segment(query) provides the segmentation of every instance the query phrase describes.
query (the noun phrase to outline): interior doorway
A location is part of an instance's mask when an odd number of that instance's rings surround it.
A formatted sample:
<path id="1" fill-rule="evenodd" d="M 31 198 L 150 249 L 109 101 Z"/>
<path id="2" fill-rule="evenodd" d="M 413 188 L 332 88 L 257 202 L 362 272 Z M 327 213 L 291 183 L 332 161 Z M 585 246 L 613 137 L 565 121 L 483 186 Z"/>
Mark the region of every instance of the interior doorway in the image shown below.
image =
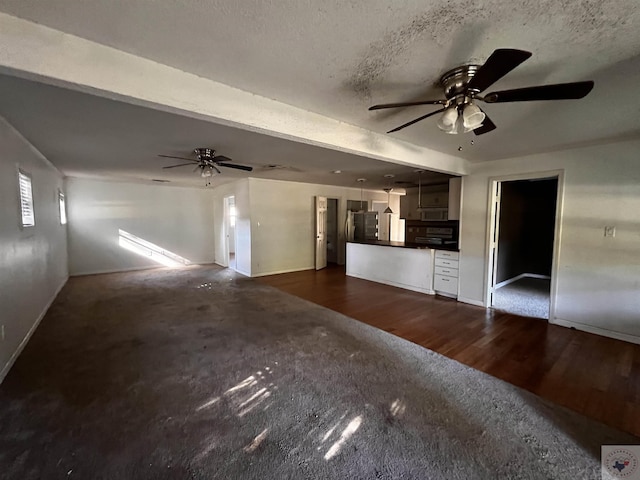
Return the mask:
<path id="1" fill-rule="evenodd" d="M 327 197 L 321 196 L 315 196 L 315 269 L 318 270 L 325 268 L 327 265 L 327 240 L 326 236 L 327 226 L 327 205 L 328 201 Z"/>
<path id="2" fill-rule="evenodd" d="M 489 307 L 519 315 L 549 320 L 551 311 L 551 291 L 555 249 L 558 199 L 558 176 L 498 181 L 494 182 L 494 200 L 491 251 L 492 263 L 491 282 L 489 292 Z"/>
<path id="3" fill-rule="evenodd" d="M 330 264 L 340 264 L 340 241 L 338 223 L 339 225 L 339 199 L 320 196 L 316 196 L 314 200 L 315 208 L 315 269 L 318 270 L 325 268 Z"/>
<path id="4" fill-rule="evenodd" d="M 225 228 L 226 231 L 225 236 L 225 250 L 227 254 L 227 266 L 232 269 L 236 270 L 236 213 L 235 196 L 224 197 L 224 206 Z"/>
<path id="5" fill-rule="evenodd" d="M 338 198 L 327 198 L 327 216 L 326 239 L 327 259 L 327 263 L 334 264 L 339 264 L 338 221 Z"/>

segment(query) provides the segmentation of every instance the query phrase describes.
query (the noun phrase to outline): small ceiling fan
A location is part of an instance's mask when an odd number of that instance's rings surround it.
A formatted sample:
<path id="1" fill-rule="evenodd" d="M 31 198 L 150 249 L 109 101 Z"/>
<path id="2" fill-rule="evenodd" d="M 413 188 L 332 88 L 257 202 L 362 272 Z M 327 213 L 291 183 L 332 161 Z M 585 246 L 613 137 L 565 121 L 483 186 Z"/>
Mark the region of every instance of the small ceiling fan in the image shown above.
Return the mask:
<path id="1" fill-rule="evenodd" d="M 368 110 L 375 110 L 423 105 L 442 105 L 443 108 L 419 117 L 387 132 L 392 133 L 398 131 L 439 113 L 443 113 L 438 122 L 438 127 L 446 133 L 455 134 L 472 131 L 478 136 L 494 130 L 496 126 L 482 110 L 476 105 L 476 101 L 496 103 L 549 100 L 578 99 L 585 97 L 592 89 L 594 85 L 593 81 L 546 85 L 492 92 L 482 96 L 479 94 L 530 57 L 533 53 L 514 49 L 496 49 L 483 65 L 466 65 L 455 68 L 442 75 L 440 83 L 444 90 L 445 99 L 374 105 Z"/>
<path id="2" fill-rule="evenodd" d="M 160 157 L 184 160 L 188 162 L 169 166 L 161 167 L 167 169 L 185 166 L 195 166 L 194 172 L 200 170 L 200 174 L 203 178 L 210 177 L 221 172 L 218 167 L 224 167 L 247 171 L 252 171 L 253 167 L 231 163 L 233 159 L 220 155 L 216 155 L 215 149 L 207 148 L 197 148 L 193 150 L 197 159 L 165 155 L 157 155 Z"/>

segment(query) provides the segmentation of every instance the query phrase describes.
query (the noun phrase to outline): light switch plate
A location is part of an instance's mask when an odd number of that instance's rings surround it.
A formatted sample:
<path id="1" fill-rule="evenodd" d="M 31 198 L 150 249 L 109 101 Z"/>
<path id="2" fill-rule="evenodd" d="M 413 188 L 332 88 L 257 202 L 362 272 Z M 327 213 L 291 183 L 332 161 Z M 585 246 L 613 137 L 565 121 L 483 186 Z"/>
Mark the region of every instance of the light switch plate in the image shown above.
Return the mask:
<path id="1" fill-rule="evenodd" d="M 615 237 L 616 229 L 616 227 L 614 226 L 605 226 L 604 229 L 604 236 L 607 237 Z"/>

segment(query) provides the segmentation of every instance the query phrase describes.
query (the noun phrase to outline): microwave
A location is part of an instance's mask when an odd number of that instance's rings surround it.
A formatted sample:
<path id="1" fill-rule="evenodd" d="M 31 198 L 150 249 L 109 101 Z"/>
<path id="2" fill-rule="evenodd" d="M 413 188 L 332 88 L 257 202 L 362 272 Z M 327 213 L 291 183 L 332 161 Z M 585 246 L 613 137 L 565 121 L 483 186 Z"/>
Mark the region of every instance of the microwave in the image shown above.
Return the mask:
<path id="1" fill-rule="evenodd" d="M 427 209 L 422 209 L 420 212 L 420 216 L 422 221 L 444 221 L 448 220 L 448 208 L 429 208 Z"/>

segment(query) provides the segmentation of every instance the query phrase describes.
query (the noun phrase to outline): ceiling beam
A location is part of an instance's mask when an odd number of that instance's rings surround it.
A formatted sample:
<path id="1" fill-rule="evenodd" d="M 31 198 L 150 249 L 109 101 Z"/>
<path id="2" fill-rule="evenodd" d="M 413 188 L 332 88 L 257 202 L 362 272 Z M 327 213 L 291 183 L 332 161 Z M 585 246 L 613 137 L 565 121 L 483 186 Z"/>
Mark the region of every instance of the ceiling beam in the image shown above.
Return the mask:
<path id="1" fill-rule="evenodd" d="M 0 12 L 0 72 L 91 94 L 252 131 L 290 140 L 403 165 L 457 175 L 466 175 L 470 169 L 467 160 L 406 142 L 389 136 L 371 131 L 201 77 L 63 32 L 5 14 Z"/>

